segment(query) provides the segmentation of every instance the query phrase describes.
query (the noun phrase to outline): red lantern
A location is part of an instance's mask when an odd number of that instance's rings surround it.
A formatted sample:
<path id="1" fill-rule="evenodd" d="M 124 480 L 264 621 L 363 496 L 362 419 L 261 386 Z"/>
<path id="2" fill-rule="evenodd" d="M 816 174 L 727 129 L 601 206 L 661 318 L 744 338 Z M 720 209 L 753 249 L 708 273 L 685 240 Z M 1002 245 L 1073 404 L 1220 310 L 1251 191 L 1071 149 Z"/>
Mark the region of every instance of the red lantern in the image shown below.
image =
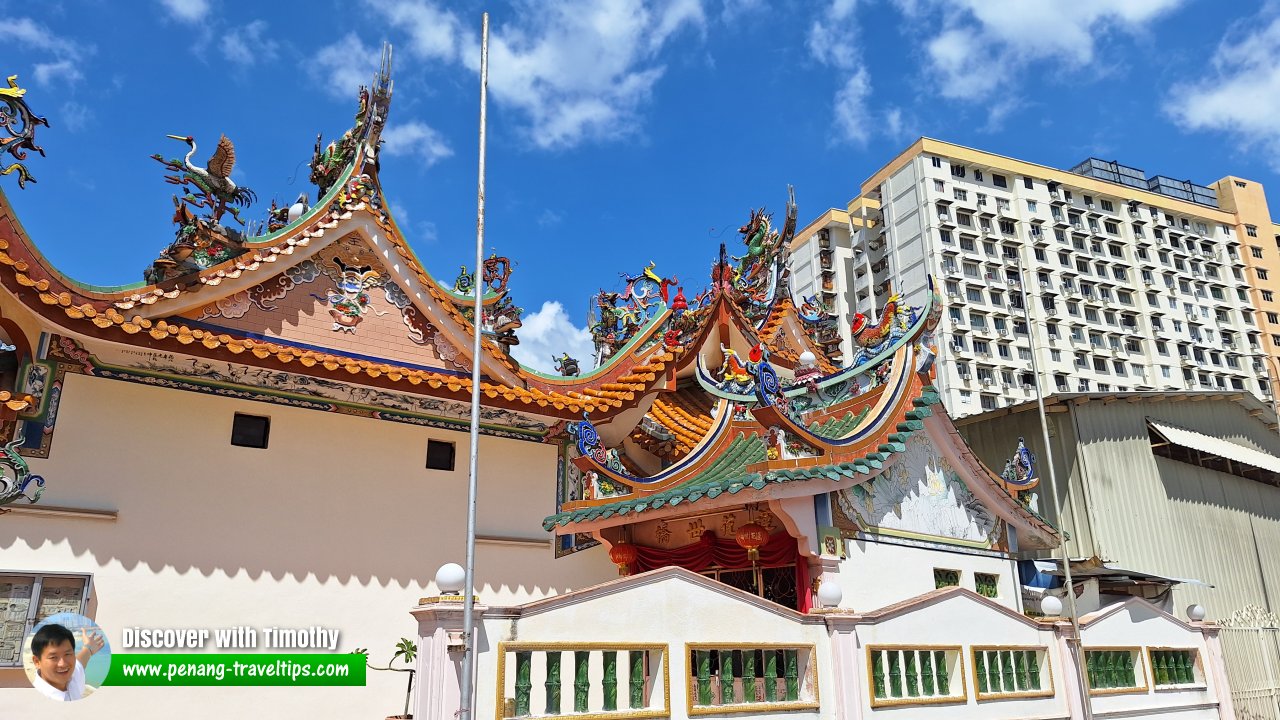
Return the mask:
<path id="1" fill-rule="evenodd" d="M 738 528 L 735 537 L 736 543 L 747 551 L 749 559 L 754 563 L 759 560 L 759 548 L 768 542 L 769 536 L 768 532 L 765 528 L 758 524 L 751 522 Z"/>
<path id="2" fill-rule="evenodd" d="M 635 563 L 638 557 L 636 546 L 627 542 L 623 541 L 617 543 L 612 546 L 609 552 L 609 556 L 612 562 L 618 566 L 620 576 L 628 576 L 631 572 L 631 565 Z"/>

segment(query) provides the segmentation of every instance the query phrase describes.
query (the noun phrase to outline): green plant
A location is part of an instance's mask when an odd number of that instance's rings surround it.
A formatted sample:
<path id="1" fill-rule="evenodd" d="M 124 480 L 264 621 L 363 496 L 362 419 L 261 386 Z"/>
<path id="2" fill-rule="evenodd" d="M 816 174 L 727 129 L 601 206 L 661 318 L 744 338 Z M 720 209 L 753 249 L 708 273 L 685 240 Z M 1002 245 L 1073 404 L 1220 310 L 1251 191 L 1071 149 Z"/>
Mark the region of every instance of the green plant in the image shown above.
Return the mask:
<path id="1" fill-rule="evenodd" d="M 358 648 L 354 651 L 366 656 L 366 664 L 370 669 L 382 671 L 405 672 L 409 673 L 406 693 L 404 714 L 399 717 L 406 718 L 413 717 L 409 712 L 409 708 L 415 673 L 415 669 L 410 665 L 416 660 L 417 648 L 416 643 L 407 638 L 402 638 L 397 644 L 395 652 L 385 667 L 373 666 L 368 660 L 368 650 L 364 648 Z M 411 667 L 397 668 L 391 666 L 397 659 L 401 659 L 406 664 Z"/>

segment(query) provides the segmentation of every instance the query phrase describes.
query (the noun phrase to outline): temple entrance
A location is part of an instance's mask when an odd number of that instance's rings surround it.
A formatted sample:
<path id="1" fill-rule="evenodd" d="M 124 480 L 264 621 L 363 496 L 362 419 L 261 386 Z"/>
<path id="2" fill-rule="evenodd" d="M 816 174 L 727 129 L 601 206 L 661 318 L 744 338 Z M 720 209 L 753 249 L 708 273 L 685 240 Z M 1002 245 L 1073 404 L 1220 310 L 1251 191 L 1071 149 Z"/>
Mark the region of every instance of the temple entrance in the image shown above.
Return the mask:
<path id="1" fill-rule="evenodd" d="M 713 568 L 699 573 L 705 576 L 791 609 L 799 611 L 797 587 L 796 567 L 793 563 L 779 566 L 732 569 Z"/>

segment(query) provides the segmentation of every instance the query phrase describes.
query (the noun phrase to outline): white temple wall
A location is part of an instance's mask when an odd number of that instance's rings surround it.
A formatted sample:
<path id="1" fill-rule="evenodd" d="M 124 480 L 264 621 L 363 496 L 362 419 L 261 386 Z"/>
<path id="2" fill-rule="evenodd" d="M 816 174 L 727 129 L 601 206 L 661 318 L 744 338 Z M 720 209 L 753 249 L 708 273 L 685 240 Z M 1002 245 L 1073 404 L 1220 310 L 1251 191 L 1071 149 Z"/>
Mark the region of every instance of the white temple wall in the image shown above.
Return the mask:
<path id="1" fill-rule="evenodd" d="M 847 559 L 841 561 L 838 580 L 844 592 L 842 606 L 865 612 L 887 606 L 935 590 L 934 569 L 957 570 L 960 574 L 960 586 L 975 591 L 975 572 L 999 576 L 998 596 L 992 600 L 1021 612 L 1020 586 L 1013 563 L 1006 558 L 864 540 L 845 539 Z"/>
<path id="2" fill-rule="evenodd" d="M 420 597 L 437 594 L 432 579 L 441 563 L 465 561 L 468 434 L 68 374 L 49 459 L 31 459 L 31 470 L 46 477 L 47 488 L 39 507 L 60 506 L 117 511 L 116 521 L 11 514 L 0 518 L 0 571 L 91 573 L 95 600 L 89 608 L 116 652 L 120 652 L 123 627 L 185 628 L 322 626 L 341 630 L 339 653 L 367 646 L 374 661 L 385 663 L 399 637 L 413 637 L 417 626 L 408 611 Z M 555 449 L 550 445 L 481 436 L 479 534 L 544 541 L 544 545 L 480 543 L 477 547 L 477 587 L 481 601 L 499 604 L 526 602 L 617 577 L 602 547 L 557 560 L 539 520 L 554 509 Z M 254 706 L 267 716 L 365 717 L 384 709 L 392 715 L 403 703 L 403 674 L 370 672 L 366 688 L 254 688 Z M 202 716 L 226 716 L 243 710 L 244 695 L 212 689 L 111 687 L 91 699 L 96 717 L 166 717 L 198 696 Z M 55 706 L 31 691 L 20 670 L 0 670 L 0 689 L 1 706 L 18 716 L 69 717 L 78 704 Z M 272 418 L 267 450 L 230 446 L 232 416 L 236 411 Z M 428 437 L 457 443 L 454 472 L 424 469 Z"/>

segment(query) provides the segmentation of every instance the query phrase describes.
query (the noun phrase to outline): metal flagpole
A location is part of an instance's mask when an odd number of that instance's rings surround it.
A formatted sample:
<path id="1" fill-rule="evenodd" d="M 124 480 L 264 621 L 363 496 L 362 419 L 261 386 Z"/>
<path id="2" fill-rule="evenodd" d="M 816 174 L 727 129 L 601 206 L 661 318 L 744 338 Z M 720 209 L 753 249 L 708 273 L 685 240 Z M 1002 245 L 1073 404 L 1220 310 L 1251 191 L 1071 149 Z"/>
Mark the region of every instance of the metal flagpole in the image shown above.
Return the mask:
<path id="1" fill-rule="evenodd" d="M 1030 346 L 1032 369 L 1046 462 L 1048 467 L 1049 491 L 1053 506 L 1055 519 L 1062 523 L 1061 504 L 1057 491 L 1057 481 L 1038 366 L 1035 332 L 1029 313 L 1029 302 L 1026 289 L 1027 281 L 1021 257 L 1019 255 L 1017 265 L 1023 314 Z M 1092 720 L 1093 716 L 1089 691 L 1082 655 L 1081 634 L 1065 533 L 1059 529 L 1060 550 L 1062 554 L 1069 611 L 1074 634 L 1074 640 L 1071 654 L 1082 693 L 1082 703 L 1085 720 Z"/>
<path id="2" fill-rule="evenodd" d="M 464 648 L 461 683 L 461 697 L 457 717 L 461 720 L 471 720 L 474 701 L 475 642 L 473 606 L 475 601 L 474 576 L 476 533 L 479 425 L 480 411 L 480 366 L 483 282 L 482 271 L 484 241 L 487 84 L 488 39 L 489 18 L 487 11 L 482 16 L 480 87 L 479 148 L 476 238 L 476 260 L 473 287 L 475 298 L 473 322 L 472 387 L 468 504 L 463 626 Z"/>

